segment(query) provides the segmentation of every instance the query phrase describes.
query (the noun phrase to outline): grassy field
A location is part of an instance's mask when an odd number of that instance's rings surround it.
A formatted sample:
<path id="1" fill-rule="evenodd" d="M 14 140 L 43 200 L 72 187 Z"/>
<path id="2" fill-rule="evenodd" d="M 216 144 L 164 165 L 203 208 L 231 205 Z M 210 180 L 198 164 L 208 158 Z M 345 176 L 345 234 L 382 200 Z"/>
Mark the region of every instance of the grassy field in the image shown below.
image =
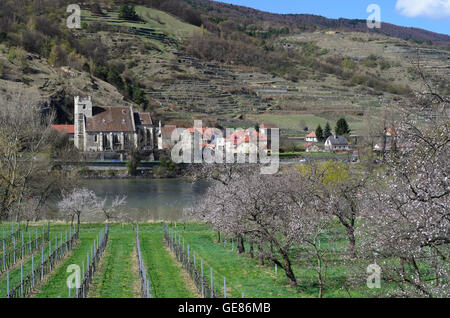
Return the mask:
<path id="1" fill-rule="evenodd" d="M 235 243 L 228 238 L 217 243 L 217 234 L 204 224 L 198 223 L 177 224 L 170 225 L 185 238 L 186 249 L 189 244 L 191 262 L 195 251 L 198 269 L 203 259 L 205 277 L 209 284 L 210 268 L 213 268 L 214 285 L 219 296 L 223 295 L 224 278 L 226 277 L 227 297 L 241 298 L 244 294 L 245 298 L 266 297 L 272 298 L 283 297 L 293 298 L 308 297 L 317 297 L 319 289 L 314 264 L 306 256 L 300 246 L 293 248 L 293 269 L 300 285 L 292 288 L 281 267 L 276 270 L 272 263 L 259 264 L 256 258 L 252 258 L 247 254 L 237 254 Z M 130 224 L 110 224 L 109 239 L 89 290 L 88 297 L 101 298 L 135 298 L 140 296 L 140 282 L 137 263 L 134 226 Z M 200 297 L 188 274 L 170 251 L 163 239 L 163 223 L 146 223 L 140 225 L 140 233 L 141 247 L 148 275 L 151 281 L 152 296 L 156 298 L 177 298 Z M 364 264 L 355 264 L 346 258 L 347 241 L 341 227 L 336 223 L 330 232 L 321 239 L 322 248 L 326 250 L 327 266 L 325 273 L 326 280 L 323 297 L 359 297 L 378 296 L 377 291 L 369 290 L 364 284 L 356 288 L 346 288 L 349 273 Z M 93 242 L 100 230 L 104 228 L 105 224 L 81 224 L 79 242 L 44 280 L 36 289 L 33 296 L 40 298 L 69 297 L 66 282 L 68 275 L 66 268 L 72 264 L 82 265 L 91 249 Z M 68 229 L 70 225 L 59 223 L 51 224 L 51 236 L 52 240 Z M 10 288 L 20 283 L 20 263 L 10 270 Z M 0 275 L 0 297 L 6 297 L 6 274 Z M 31 271 L 31 257 L 24 257 L 24 273 Z M 41 250 L 34 253 L 35 259 L 40 260 Z M 44 250 L 44 257 L 48 257 L 48 244 Z M 0 228 L 7 228 L 3 223 Z M 245 249 L 249 250 L 248 241 Z"/>
<path id="2" fill-rule="evenodd" d="M 150 225 L 140 226 L 140 232 L 141 246 L 144 259 L 148 274 L 152 282 L 153 296 L 157 298 L 176 298 L 195 297 L 195 293 L 192 289 L 187 288 L 188 279 L 183 275 L 183 271 L 178 263 L 169 253 L 163 239 L 162 224 Z"/>
<path id="3" fill-rule="evenodd" d="M 186 240 L 185 244 L 189 244 L 192 250 L 207 263 L 206 270 L 209 274 L 209 265 L 214 268 L 214 286 L 223 286 L 223 277 L 226 277 L 227 285 L 227 294 L 233 297 L 241 297 L 242 293 L 247 297 L 287 297 L 291 298 L 296 297 L 317 297 L 319 289 L 315 270 L 300 253 L 294 257 L 293 268 L 299 283 L 298 287 L 291 287 L 282 269 L 277 268 L 277 274 L 273 264 L 259 265 L 257 260 L 252 258 L 248 255 L 237 254 L 235 245 L 233 246 L 230 240 L 225 243 L 217 243 L 217 235 L 203 224 L 186 224 L 186 230 L 183 224 L 179 224 L 175 228 Z M 364 297 L 376 295 L 376 291 L 370 290 L 364 286 L 349 290 L 345 289 L 347 275 L 357 264 L 351 264 L 342 259 L 336 259 L 336 252 L 344 254 L 347 247 L 347 242 L 341 229 L 336 225 L 336 229 L 321 240 L 322 248 L 329 250 L 329 266 L 325 272 L 326 280 L 323 297 Z M 248 251 L 248 244 L 245 249 Z"/>
<path id="4" fill-rule="evenodd" d="M 140 297 L 140 283 L 138 273 L 137 261 L 135 249 L 135 241 L 131 224 L 123 226 L 113 226 L 111 229 L 107 246 L 100 263 L 99 271 L 96 273 L 92 288 L 88 296 L 90 297 L 111 298 L 135 298 Z"/>

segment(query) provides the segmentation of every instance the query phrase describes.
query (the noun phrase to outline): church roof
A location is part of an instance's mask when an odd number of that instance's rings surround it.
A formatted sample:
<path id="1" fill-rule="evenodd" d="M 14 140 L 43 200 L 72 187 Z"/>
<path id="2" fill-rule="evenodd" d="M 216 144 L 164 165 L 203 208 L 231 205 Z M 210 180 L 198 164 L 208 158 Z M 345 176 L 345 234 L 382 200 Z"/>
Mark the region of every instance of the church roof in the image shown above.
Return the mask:
<path id="1" fill-rule="evenodd" d="M 107 106 L 105 107 L 93 107 L 93 116 L 86 119 L 86 132 L 135 132 L 135 127 L 134 116 L 131 107 L 113 107 Z"/>
<path id="2" fill-rule="evenodd" d="M 153 125 L 152 119 L 150 113 L 135 112 L 134 115 L 135 124 L 138 125 Z"/>

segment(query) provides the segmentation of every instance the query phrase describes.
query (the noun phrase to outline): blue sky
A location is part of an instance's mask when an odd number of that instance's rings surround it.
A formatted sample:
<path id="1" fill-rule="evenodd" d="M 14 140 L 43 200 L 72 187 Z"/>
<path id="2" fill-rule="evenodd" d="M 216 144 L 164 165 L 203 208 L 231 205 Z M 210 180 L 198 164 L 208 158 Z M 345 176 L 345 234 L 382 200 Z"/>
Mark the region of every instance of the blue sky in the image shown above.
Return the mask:
<path id="1" fill-rule="evenodd" d="M 450 0 L 342 0 L 220 0 L 223 2 L 246 6 L 264 11 L 276 13 L 306 13 L 320 15 L 330 18 L 350 18 L 367 19 L 370 13 L 365 12 L 369 4 L 378 4 L 381 11 L 381 21 L 398 25 L 410 27 L 416 27 L 436 32 L 450 35 Z"/>

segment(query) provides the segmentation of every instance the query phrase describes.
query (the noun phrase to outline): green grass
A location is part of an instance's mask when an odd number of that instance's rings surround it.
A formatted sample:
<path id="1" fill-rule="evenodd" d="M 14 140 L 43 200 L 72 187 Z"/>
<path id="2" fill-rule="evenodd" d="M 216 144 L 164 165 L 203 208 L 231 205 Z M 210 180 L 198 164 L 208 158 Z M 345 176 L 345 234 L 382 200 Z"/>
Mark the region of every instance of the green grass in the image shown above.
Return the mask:
<path id="1" fill-rule="evenodd" d="M 135 244 L 134 233 L 131 225 L 126 225 L 122 227 L 118 225 L 111 226 L 107 246 L 102 256 L 101 265 L 98 273 L 96 273 L 91 290 L 88 297 L 113 298 L 135 298 L 140 297 L 140 283 L 139 276 L 136 270 L 137 263 L 135 251 Z M 133 267 L 134 262 L 136 265 Z"/>
<path id="2" fill-rule="evenodd" d="M 86 263 L 87 253 L 90 253 L 91 247 L 97 235 L 104 226 L 103 224 L 82 224 L 80 228 L 80 241 L 78 246 L 74 247 L 71 254 L 63 263 L 59 265 L 55 271 L 39 289 L 39 291 L 36 297 L 41 298 L 55 298 L 59 297 L 64 298 L 68 297 L 68 293 L 67 280 L 68 274 L 66 271 L 67 267 L 72 264 L 77 264 L 81 268 L 83 260 L 86 268 Z"/>
<path id="3" fill-rule="evenodd" d="M 18 260 L 15 266 L 9 270 L 10 290 L 16 286 L 20 283 L 21 275 L 21 267 L 20 265 L 23 261 L 23 266 L 24 278 L 31 272 L 32 268 L 32 262 L 31 255 L 25 255 L 24 260 Z M 55 237 L 57 237 L 60 243 L 60 233 L 63 232 L 63 238 L 65 241 L 65 231 L 69 229 L 69 226 L 59 225 L 51 225 L 50 237 L 52 244 L 52 252 L 55 247 Z M 0 297 L 6 297 L 7 291 L 7 276 L 4 272 L 0 277 Z M 34 252 L 35 268 L 41 262 L 42 254 L 42 249 L 40 248 Z M 49 246 L 48 242 L 45 243 L 43 253 L 44 259 L 49 256 Z"/>
<path id="4" fill-rule="evenodd" d="M 163 33 L 175 38 L 181 37 L 182 38 L 189 37 L 196 33 L 200 32 L 200 28 L 196 26 L 186 23 L 164 12 L 154 9 L 141 6 L 135 6 L 136 13 L 140 16 L 144 23 L 136 22 L 128 20 L 124 20 L 120 19 L 117 12 L 104 12 L 105 16 L 93 16 L 91 12 L 86 10 L 81 11 L 85 22 L 89 23 L 93 21 L 100 22 L 104 22 L 111 25 L 117 25 L 129 27 L 133 27 L 152 30 L 158 33 Z"/>
<path id="5" fill-rule="evenodd" d="M 203 224 L 187 224 L 185 232 L 182 225 L 178 225 L 177 229 L 185 239 L 185 243 L 190 245 L 191 253 L 195 250 L 198 256 L 203 258 L 206 263 L 205 270 L 209 274 L 209 266 L 214 267 L 214 286 L 220 286 L 219 291 L 222 295 L 223 283 L 223 276 L 227 281 L 227 293 L 233 297 L 241 297 L 242 292 L 247 297 L 267 297 L 271 298 L 286 297 L 317 297 L 319 290 L 316 273 L 312 267 L 308 266 L 304 256 L 297 249 L 293 249 L 293 253 L 298 253 L 293 259 L 293 269 L 298 281 L 298 287 L 291 287 L 283 270 L 279 267 L 275 275 L 275 269 L 273 264 L 259 265 L 257 259 L 252 259 L 247 255 L 237 254 L 235 245 L 232 252 L 231 240 L 228 240 L 225 248 L 223 243 L 217 243 L 217 234 Z M 352 264 L 339 258 L 329 262 L 326 272 L 326 280 L 323 297 L 366 297 L 371 294 L 375 295 L 377 291 L 372 291 L 363 286 L 348 291 L 345 287 L 348 274 L 360 264 Z M 335 230 L 323 238 L 322 247 L 331 251 L 326 255 L 332 260 L 334 249 L 342 255 L 346 253 L 347 243 L 342 229 L 336 224 Z"/>
<path id="6" fill-rule="evenodd" d="M 162 224 L 156 224 L 152 225 L 140 225 L 140 235 L 141 247 L 145 264 L 147 269 L 147 272 L 151 280 L 153 292 L 153 297 L 158 298 L 178 298 L 195 297 L 195 295 L 187 288 L 181 274 L 180 264 L 177 264 L 175 260 L 170 256 L 163 241 Z"/>

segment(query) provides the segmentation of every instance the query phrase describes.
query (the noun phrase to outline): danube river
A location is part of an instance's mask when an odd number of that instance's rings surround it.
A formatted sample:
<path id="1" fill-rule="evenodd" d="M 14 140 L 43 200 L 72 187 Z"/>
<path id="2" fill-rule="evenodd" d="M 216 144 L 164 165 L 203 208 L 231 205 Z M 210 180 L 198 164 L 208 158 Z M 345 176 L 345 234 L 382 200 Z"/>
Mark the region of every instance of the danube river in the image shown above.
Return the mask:
<path id="1" fill-rule="evenodd" d="M 130 218 L 130 220 L 149 221 L 158 221 L 162 220 L 171 221 L 177 221 L 183 219 L 183 209 L 187 207 L 191 207 L 206 191 L 210 183 L 207 181 L 200 181 L 192 182 L 186 179 L 91 179 L 85 181 L 84 187 L 93 190 L 101 198 L 107 197 L 110 199 L 118 195 L 127 195 L 127 204 L 122 209 Z M 95 215 L 86 215 L 81 217 L 82 221 L 100 221 L 104 220 L 99 213 Z M 55 209 L 51 209 L 48 213 L 47 218 L 61 218 Z"/>

